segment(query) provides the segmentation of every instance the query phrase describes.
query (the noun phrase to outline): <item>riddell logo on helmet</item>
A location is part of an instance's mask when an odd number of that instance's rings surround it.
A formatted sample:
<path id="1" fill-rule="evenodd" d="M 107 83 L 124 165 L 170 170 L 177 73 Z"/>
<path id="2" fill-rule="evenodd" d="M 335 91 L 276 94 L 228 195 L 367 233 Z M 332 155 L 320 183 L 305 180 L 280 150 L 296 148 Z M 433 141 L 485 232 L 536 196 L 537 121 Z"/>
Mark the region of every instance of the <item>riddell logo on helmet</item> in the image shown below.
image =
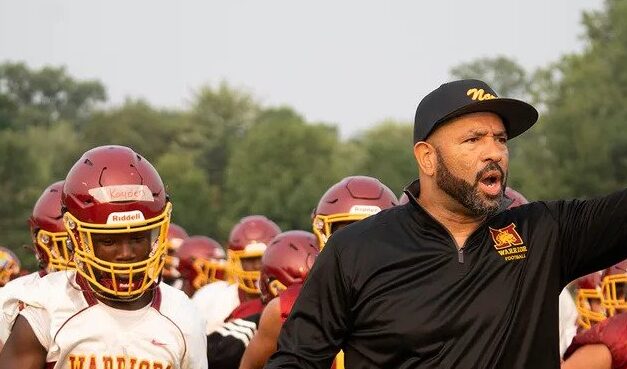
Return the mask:
<path id="1" fill-rule="evenodd" d="M 142 221 L 146 220 L 140 210 L 134 210 L 136 211 L 122 212 L 116 212 L 109 214 L 106 224 L 129 223 Z"/>
<path id="2" fill-rule="evenodd" d="M 120 202 L 129 201 L 148 201 L 153 202 L 154 200 L 152 193 L 148 187 L 144 185 L 115 185 L 113 186 L 107 186 L 90 189 L 88 192 L 92 196 L 98 201 L 102 203 Z"/>
<path id="3" fill-rule="evenodd" d="M 373 215 L 381 211 L 381 208 L 377 206 L 367 205 L 356 205 L 352 206 L 349 212 L 352 214 L 362 214 Z"/>

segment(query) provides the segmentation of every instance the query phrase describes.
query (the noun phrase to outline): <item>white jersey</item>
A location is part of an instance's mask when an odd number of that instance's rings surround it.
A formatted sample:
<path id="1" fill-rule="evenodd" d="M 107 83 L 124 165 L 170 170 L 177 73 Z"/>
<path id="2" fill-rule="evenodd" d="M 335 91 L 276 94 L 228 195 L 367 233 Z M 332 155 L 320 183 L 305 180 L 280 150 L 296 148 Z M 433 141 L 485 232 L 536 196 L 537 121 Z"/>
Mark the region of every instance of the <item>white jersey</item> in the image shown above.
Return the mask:
<path id="1" fill-rule="evenodd" d="M 575 302 L 568 288 L 564 288 L 559 296 L 559 324 L 560 356 L 562 356 L 570 345 L 577 332 L 577 322 L 578 314 Z"/>
<path id="2" fill-rule="evenodd" d="M 203 331 L 204 323 L 193 305 L 184 293 L 162 283 L 154 292 L 153 301 L 146 307 L 131 311 L 112 308 L 95 299 L 84 279 L 79 277 L 73 272 L 54 272 L 39 280 L 38 290 L 47 292 L 36 296 L 24 296 L 26 306 L 21 313 L 29 323 L 40 343 L 47 351 L 47 368 L 68 369 L 207 369 L 206 337 Z"/>
<path id="3" fill-rule="evenodd" d="M 21 303 L 18 297 L 24 291 L 32 288 L 41 277 L 38 271 L 15 279 L 7 283 L 4 287 L 0 288 L 0 343 L 4 343 L 9 335 L 14 322 L 21 308 Z"/>
<path id="4" fill-rule="evenodd" d="M 206 323 L 206 334 L 208 335 L 218 329 L 230 315 L 233 310 L 240 305 L 238 287 L 238 283 L 232 284 L 222 281 L 218 281 L 206 285 L 197 290 L 192 297 L 192 300 L 205 319 Z"/>

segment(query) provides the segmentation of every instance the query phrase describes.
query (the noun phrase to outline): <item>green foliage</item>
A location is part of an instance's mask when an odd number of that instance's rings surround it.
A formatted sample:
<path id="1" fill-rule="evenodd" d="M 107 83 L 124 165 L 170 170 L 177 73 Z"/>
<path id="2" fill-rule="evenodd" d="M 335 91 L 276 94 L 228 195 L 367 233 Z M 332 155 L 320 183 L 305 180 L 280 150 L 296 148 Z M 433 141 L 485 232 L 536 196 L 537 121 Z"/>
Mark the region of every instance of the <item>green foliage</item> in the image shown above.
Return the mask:
<path id="1" fill-rule="evenodd" d="M 169 146 L 173 136 L 178 132 L 179 114 L 173 112 L 156 110 L 144 101 L 127 100 L 123 106 L 105 111 L 94 113 L 81 129 L 82 141 L 87 147 L 93 147 L 112 144 L 122 145 L 130 147 L 152 161 L 169 150 Z"/>
<path id="2" fill-rule="evenodd" d="M 363 153 L 355 158 L 356 165 L 351 174 L 360 175 L 366 175 L 378 178 L 399 196 L 404 186 L 417 177 L 417 169 L 412 149 L 413 126 L 411 124 L 386 121 L 371 128 L 356 137 L 353 141 L 354 146 L 360 149 Z"/>
<path id="3" fill-rule="evenodd" d="M 289 108 L 266 110 L 260 117 L 257 124 L 249 130 L 245 138 L 235 148 L 227 170 L 227 216 L 222 223 L 225 230 L 241 217 L 252 214 L 263 214 L 278 223 L 282 229 L 311 229 L 311 212 L 326 189 L 342 177 L 333 164 L 342 159 L 336 156 L 336 150 L 339 145 L 337 131 L 330 126 L 306 124 L 303 119 Z"/>
<path id="4" fill-rule="evenodd" d="M 84 120 L 98 102 L 103 102 L 107 99 L 104 87 L 99 81 L 77 81 L 68 75 L 64 68 L 46 67 L 39 70 L 30 70 L 24 63 L 5 63 L 0 66 L 0 129 L 5 128 L 24 129 L 30 126 L 48 126 L 61 120 L 65 120 L 78 125 Z"/>
<path id="5" fill-rule="evenodd" d="M 33 70 L 20 63 L 0 63 L 0 194 L 0 243 L 15 249 L 26 266 L 35 267 L 34 259 L 23 246 L 31 243 L 26 221 L 36 200 L 46 186 L 63 177 L 84 151 L 97 145 L 118 144 L 132 147 L 156 166 L 163 179 L 174 205 L 173 220 L 192 234 L 204 234 L 224 242 L 232 226 L 240 217 L 251 214 L 263 214 L 274 220 L 284 229 L 311 229 L 310 213 L 328 187 L 347 175 L 369 175 L 379 178 L 397 194 L 417 173 L 411 149 L 412 124 L 389 121 L 378 124 L 348 140 L 340 140 L 336 128 L 325 124 L 308 122 L 291 108 L 263 107 L 247 92 L 224 83 L 214 87 L 205 85 L 193 95 L 186 109 L 162 110 L 140 100 L 129 100 L 120 106 L 100 107 L 107 97 L 101 82 L 78 80 L 67 74 L 64 68 L 49 67 Z M 459 65 L 450 71 L 454 78 L 477 78 L 487 81 L 500 95 L 524 99 L 534 104 L 541 113 L 540 121 L 526 133 L 512 141 L 510 147 L 510 184 L 531 199 L 590 196 L 626 187 L 627 181 L 627 23 L 627 1 L 607 0 L 603 11 L 586 13 L 583 18 L 586 46 L 582 53 L 565 56 L 556 62 L 533 71 L 527 71 L 514 61 L 503 56 L 482 58 Z"/>

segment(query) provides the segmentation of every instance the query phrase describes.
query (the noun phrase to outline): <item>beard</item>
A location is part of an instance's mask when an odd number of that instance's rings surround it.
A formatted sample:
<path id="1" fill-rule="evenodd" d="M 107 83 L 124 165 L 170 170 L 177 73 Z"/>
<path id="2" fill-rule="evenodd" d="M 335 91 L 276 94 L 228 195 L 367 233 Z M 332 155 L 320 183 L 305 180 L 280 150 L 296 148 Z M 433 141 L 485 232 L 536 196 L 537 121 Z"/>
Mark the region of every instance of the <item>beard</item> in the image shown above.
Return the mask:
<path id="1" fill-rule="evenodd" d="M 475 217 L 489 217 L 495 214 L 499 210 L 503 197 L 506 180 L 506 175 L 497 163 L 491 162 L 478 172 L 474 184 L 469 183 L 463 179 L 455 176 L 446 165 L 440 151 L 436 149 L 437 160 L 436 175 L 436 182 L 439 188 L 452 198 L 462 205 L 466 210 L 468 215 Z M 501 190 L 497 196 L 491 196 L 481 193 L 478 188 L 481 179 L 485 173 L 493 170 L 498 170 L 501 175 Z"/>

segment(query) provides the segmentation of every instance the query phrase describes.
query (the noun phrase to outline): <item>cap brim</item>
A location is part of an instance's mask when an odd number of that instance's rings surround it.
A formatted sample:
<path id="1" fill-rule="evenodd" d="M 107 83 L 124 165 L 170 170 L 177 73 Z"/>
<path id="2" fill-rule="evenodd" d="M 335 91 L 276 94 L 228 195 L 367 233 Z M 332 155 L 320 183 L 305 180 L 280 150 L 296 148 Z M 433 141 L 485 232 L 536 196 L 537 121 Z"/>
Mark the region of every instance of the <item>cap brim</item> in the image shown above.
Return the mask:
<path id="1" fill-rule="evenodd" d="M 487 100 L 479 101 L 472 103 L 454 111 L 442 118 L 434 125 L 434 128 L 444 122 L 465 114 L 480 112 L 492 112 L 500 116 L 505 126 L 509 140 L 521 134 L 533 126 L 536 122 L 538 118 L 538 112 L 534 107 L 529 104 L 519 100 L 508 98 L 497 98 Z"/>

